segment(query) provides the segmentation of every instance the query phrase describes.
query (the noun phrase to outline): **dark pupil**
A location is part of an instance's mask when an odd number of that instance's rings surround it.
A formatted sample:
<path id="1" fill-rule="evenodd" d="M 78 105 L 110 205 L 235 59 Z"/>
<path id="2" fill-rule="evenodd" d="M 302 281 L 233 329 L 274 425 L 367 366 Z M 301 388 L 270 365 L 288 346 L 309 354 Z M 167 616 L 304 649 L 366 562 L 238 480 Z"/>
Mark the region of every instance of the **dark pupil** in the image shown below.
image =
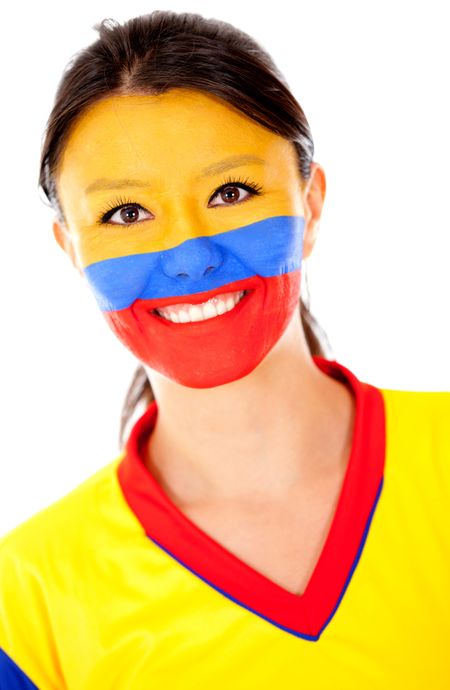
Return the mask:
<path id="1" fill-rule="evenodd" d="M 226 195 L 231 194 L 231 193 L 235 195 L 235 190 L 238 188 L 234 187 L 227 187 L 221 192 Z M 230 200 L 230 197 L 228 197 L 228 200 Z M 233 200 L 232 198 L 231 200 Z"/>
<path id="2" fill-rule="evenodd" d="M 127 207 L 123 209 L 122 209 L 121 213 L 123 221 L 124 220 L 134 220 L 135 218 L 129 216 L 128 214 L 134 214 L 135 217 L 137 213 L 135 207 Z"/>

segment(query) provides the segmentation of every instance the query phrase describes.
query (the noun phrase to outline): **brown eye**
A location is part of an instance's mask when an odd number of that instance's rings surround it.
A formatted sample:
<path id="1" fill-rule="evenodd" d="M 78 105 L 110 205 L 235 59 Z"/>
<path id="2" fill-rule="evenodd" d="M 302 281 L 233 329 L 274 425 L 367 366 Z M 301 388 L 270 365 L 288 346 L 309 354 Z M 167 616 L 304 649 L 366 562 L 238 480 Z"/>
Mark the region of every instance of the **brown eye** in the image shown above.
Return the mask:
<path id="1" fill-rule="evenodd" d="M 140 204 L 134 203 L 126 203 L 128 204 L 115 206 L 106 213 L 101 216 L 99 220 L 102 223 L 107 223 L 121 225 L 129 225 L 136 224 L 142 220 L 146 220 L 146 218 L 139 217 L 141 212 L 148 213 Z"/>
<path id="2" fill-rule="evenodd" d="M 131 222 L 135 220 L 139 217 L 139 212 L 136 207 L 130 206 L 131 207 L 126 207 L 121 209 L 119 213 L 120 218 L 126 223 Z"/>
<path id="3" fill-rule="evenodd" d="M 230 186 L 223 189 L 220 193 L 221 198 L 226 202 L 230 202 L 234 201 L 241 200 L 241 190 L 236 186 Z"/>
<path id="4" fill-rule="evenodd" d="M 214 195 L 210 201 L 210 202 L 218 196 L 225 204 L 214 204 L 214 206 L 219 205 L 232 205 L 233 203 L 242 201 L 246 199 L 253 194 L 249 190 L 244 188 L 244 186 L 239 184 L 240 185 L 228 185 L 219 189 Z M 242 196 L 243 192 L 244 194 L 243 198 Z"/>

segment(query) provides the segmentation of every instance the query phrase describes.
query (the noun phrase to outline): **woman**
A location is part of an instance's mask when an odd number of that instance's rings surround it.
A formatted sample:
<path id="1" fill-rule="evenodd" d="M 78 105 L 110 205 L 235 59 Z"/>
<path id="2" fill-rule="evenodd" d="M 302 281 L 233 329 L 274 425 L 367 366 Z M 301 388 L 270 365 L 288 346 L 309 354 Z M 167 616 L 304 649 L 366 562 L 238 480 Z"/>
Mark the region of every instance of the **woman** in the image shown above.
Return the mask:
<path id="1" fill-rule="evenodd" d="M 350 370 L 327 355 L 319 327 L 300 298 L 303 267 L 315 244 L 326 188 L 324 170 L 313 159 L 313 143 L 306 117 L 270 58 L 250 37 L 228 24 L 196 15 L 159 11 L 120 24 L 106 21 L 97 26 L 100 39 L 77 55 L 61 81 L 43 145 L 40 182 L 55 211 L 54 236 L 88 284 L 110 329 L 140 362 L 126 404 L 120 436 L 139 402 L 146 404 L 118 457 L 74 490 L 4 536 L 1 543 L 0 677 L 4 687 L 73 688 L 263 688 L 281 687 L 344 688 L 449 687 L 450 679 L 447 646 L 450 624 L 448 511 L 450 439 L 446 425 L 450 411 L 450 393 L 383 390 L 359 380 Z"/>

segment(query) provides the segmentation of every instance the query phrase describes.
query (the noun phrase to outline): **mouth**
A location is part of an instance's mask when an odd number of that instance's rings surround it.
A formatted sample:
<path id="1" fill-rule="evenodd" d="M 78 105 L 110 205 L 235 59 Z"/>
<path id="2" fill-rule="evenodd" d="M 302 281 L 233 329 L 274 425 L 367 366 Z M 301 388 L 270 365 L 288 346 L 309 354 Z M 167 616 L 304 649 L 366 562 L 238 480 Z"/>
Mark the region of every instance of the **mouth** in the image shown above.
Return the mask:
<path id="1" fill-rule="evenodd" d="M 176 302 L 172 299 L 170 303 L 152 309 L 148 312 L 167 322 L 171 322 L 175 324 L 185 324 L 202 321 L 217 319 L 225 315 L 229 312 L 236 310 L 240 304 L 248 299 L 248 295 L 254 292 L 253 288 L 226 292 L 220 292 L 218 291 L 205 301 L 204 299 L 192 297 L 189 302 Z"/>

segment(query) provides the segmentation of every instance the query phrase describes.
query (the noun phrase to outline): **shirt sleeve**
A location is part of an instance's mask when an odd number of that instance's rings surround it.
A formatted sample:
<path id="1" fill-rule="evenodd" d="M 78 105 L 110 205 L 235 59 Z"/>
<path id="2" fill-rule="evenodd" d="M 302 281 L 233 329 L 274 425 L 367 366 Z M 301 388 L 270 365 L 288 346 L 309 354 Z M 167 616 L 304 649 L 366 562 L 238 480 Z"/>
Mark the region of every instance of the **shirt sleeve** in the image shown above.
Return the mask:
<path id="1" fill-rule="evenodd" d="M 55 641 L 52 632 L 51 620 L 46 601 L 46 594 L 38 567 L 27 561 L 25 546 L 19 530 L 19 539 L 15 538 L 14 532 L 5 536 L 0 539 L 0 690 L 30 690 L 36 688 L 40 690 L 62 690 L 66 687 L 59 663 Z"/>

